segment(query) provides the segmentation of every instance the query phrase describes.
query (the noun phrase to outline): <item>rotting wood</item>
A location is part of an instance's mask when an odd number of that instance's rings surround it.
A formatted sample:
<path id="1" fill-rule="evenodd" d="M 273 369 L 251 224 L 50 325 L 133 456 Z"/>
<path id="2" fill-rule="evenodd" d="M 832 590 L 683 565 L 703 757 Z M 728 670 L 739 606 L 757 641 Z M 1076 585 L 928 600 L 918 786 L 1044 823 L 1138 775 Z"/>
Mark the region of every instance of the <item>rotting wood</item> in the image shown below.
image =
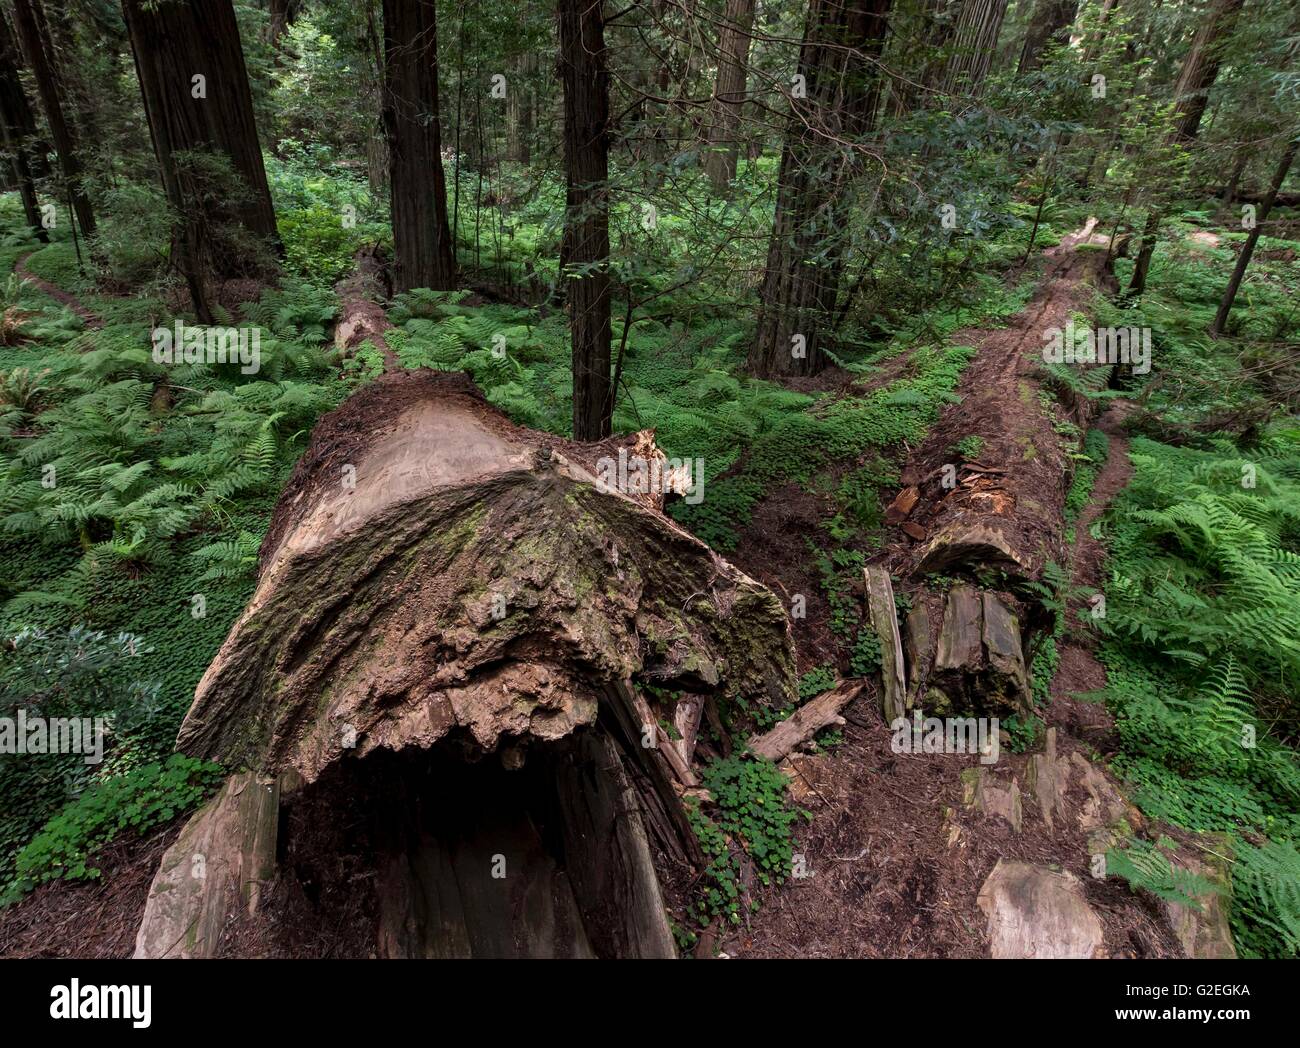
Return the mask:
<path id="1" fill-rule="evenodd" d="M 863 571 L 871 621 L 880 642 L 883 685 L 882 692 L 882 709 L 886 722 L 891 723 L 896 719 L 905 715 L 907 704 L 903 649 L 898 627 L 898 618 L 892 583 L 888 572 L 882 568 L 868 565 Z"/>
<path id="2" fill-rule="evenodd" d="M 865 686 L 863 681 L 846 681 L 801 706 L 789 717 L 764 734 L 752 737 L 749 742 L 750 752 L 757 756 L 777 762 L 826 727 L 846 723 L 840 712 L 859 695 Z"/>

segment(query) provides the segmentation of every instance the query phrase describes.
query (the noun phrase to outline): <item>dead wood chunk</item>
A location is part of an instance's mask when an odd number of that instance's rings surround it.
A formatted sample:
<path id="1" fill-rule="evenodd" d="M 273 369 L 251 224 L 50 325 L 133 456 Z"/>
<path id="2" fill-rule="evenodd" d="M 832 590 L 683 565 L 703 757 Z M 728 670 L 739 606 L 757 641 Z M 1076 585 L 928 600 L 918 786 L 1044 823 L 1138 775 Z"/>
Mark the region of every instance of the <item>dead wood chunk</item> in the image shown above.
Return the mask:
<path id="1" fill-rule="evenodd" d="M 1002 817 L 1017 832 L 1021 831 L 1023 820 L 1022 797 L 1018 782 L 1013 776 L 1008 784 L 995 780 L 989 768 L 983 766 L 963 770 L 961 777 L 963 788 L 963 802 L 966 806 L 982 812 L 987 815 Z"/>
<path id="2" fill-rule="evenodd" d="M 215 957 L 229 915 L 242 907 L 249 916 L 257 914 L 263 887 L 274 876 L 280 792 L 277 782 L 245 772 L 233 775 L 217 795 L 192 816 L 174 844 L 164 854 L 137 933 L 135 957 Z"/>
<path id="3" fill-rule="evenodd" d="M 932 654 L 932 638 L 929 612 L 923 603 L 917 602 L 908 613 L 905 622 L 905 652 L 907 665 L 910 669 L 908 681 L 908 707 L 913 706 L 922 681 L 928 673 Z"/>
<path id="4" fill-rule="evenodd" d="M 983 669 L 982 646 L 982 605 L 979 592 L 967 585 L 959 584 L 951 588 L 946 599 L 943 623 L 939 635 L 934 667 L 936 672 L 953 671 L 976 673 Z"/>
<path id="5" fill-rule="evenodd" d="M 1209 881 L 1216 889 L 1193 896 L 1200 909 L 1169 900 L 1163 904 L 1168 919 L 1187 956 L 1194 959 L 1235 959 L 1237 955 L 1231 929 L 1231 879 L 1232 844 L 1227 834 L 1197 834 L 1190 843 L 1181 844 L 1170 857 L 1171 863 L 1180 869 Z"/>
<path id="6" fill-rule="evenodd" d="M 970 710 L 1001 715 L 1027 710 L 1031 703 L 1030 692 L 1017 619 L 995 594 L 980 591 L 961 583 L 953 587 L 947 595 L 926 702 L 943 704 L 953 710 Z"/>
<path id="7" fill-rule="evenodd" d="M 679 738 L 673 741 L 680 753 L 684 762 L 689 765 L 693 758 L 703 714 L 705 701 L 703 696 L 689 693 L 681 695 L 674 706 L 672 723 Z"/>
<path id="8" fill-rule="evenodd" d="M 992 567 L 1009 567 L 1019 571 L 1025 570 L 1028 561 L 1013 549 L 1002 531 L 998 528 L 983 524 L 969 524 L 958 521 L 945 527 L 932 538 L 916 569 L 917 575 L 938 572 L 954 566 L 967 564 Z"/>
<path id="9" fill-rule="evenodd" d="M 895 498 L 887 509 L 884 518 L 887 524 L 897 524 L 904 520 L 911 512 L 919 498 L 919 486 L 912 485 L 904 488 Z"/>
<path id="10" fill-rule="evenodd" d="M 898 628 L 898 618 L 892 583 L 888 572 L 881 567 L 867 566 L 864 571 L 870 618 L 880 644 L 883 682 L 882 697 L 882 711 L 886 721 L 891 723 L 906 713 L 906 687 L 903 650 Z"/>
<path id="11" fill-rule="evenodd" d="M 912 521 L 902 523 L 901 529 L 904 533 L 914 540 L 919 541 L 923 541 L 927 538 L 927 533 L 924 527 Z"/>
<path id="12" fill-rule="evenodd" d="M 1100 955 L 1103 943 L 1102 924 L 1085 899 L 1082 886 L 1077 878 L 1066 872 L 1057 872 L 1022 862 L 1000 859 L 978 893 L 977 902 L 987 917 L 991 957 L 996 958 L 1068 958 L 1087 959 Z"/>
<path id="13" fill-rule="evenodd" d="M 1026 712 L 1030 711 L 1032 703 L 1027 671 L 1024 660 L 1019 622 L 1017 618 L 995 594 L 987 591 L 983 593 L 983 641 L 988 664 L 990 682 L 1003 692 L 1011 703 L 1023 707 Z"/>
<path id="14" fill-rule="evenodd" d="M 779 761 L 823 728 L 844 723 L 840 712 L 859 695 L 865 686 L 861 681 L 841 682 L 831 690 L 811 700 L 800 707 L 789 717 L 764 734 L 749 739 L 749 750 L 756 756 L 774 761 Z"/>

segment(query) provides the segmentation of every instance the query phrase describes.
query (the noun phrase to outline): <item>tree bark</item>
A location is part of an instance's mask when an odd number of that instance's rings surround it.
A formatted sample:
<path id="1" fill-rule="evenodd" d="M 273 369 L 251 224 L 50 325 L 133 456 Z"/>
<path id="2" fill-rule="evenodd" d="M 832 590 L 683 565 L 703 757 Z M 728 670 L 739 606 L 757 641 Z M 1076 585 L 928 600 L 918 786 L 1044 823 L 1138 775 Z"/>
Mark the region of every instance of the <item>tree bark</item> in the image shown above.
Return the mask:
<path id="1" fill-rule="evenodd" d="M 984 79 L 988 74 L 1005 14 L 1008 0 L 965 0 L 953 38 L 955 52 L 948 62 L 945 70 L 944 89 L 949 92 L 963 92 L 978 96 Z"/>
<path id="2" fill-rule="evenodd" d="M 717 191 L 724 191 L 735 176 L 737 163 L 737 148 L 735 137 L 746 95 L 748 55 L 751 41 L 751 30 L 754 17 L 754 0 L 728 0 L 724 17 L 725 23 L 720 32 L 718 64 L 704 168 Z"/>
<path id="3" fill-rule="evenodd" d="M 58 75 L 48 24 L 40 0 L 14 0 L 16 28 L 37 86 L 73 212 L 84 236 L 93 237 L 96 227 L 93 208 L 83 185 L 79 147 L 74 130 L 66 118 L 63 100 L 63 89 Z"/>
<path id="4" fill-rule="evenodd" d="M 36 131 L 35 120 L 18 75 L 20 64 L 17 44 L 10 31 L 6 18 L 0 12 L 0 133 L 5 151 L 9 157 L 27 223 L 39 241 L 48 243 L 48 235 L 42 222 L 28 150 Z"/>
<path id="5" fill-rule="evenodd" d="M 1233 31 L 1245 0 L 1213 0 L 1194 38 L 1180 71 L 1174 90 L 1176 104 L 1174 134 L 1176 141 L 1190 143 L 1197 138 L 1200 124 L 1208 103 L 1208 92 L 1216 81 L 1222 57 L 1223 46 Z"/>
<path id="6" fill-rule="evenodd" d="M 211 323 L 212 281 L 258 274 L 266 267 L 265 249 L 279 250 L 277 228 L 254 117 L 249 83 L 232 0 L 193 0 L 189 2 L 125 0 L 123 6 L 147 119 L 165 194 L 177 217 L 172 239 L 172 262 L 186 281 L 199 319 Z M 227 167 L 237 182 L 233 187 L 227 182 Z"/>
<path id="7" fill-rule="evenodd" d="M 1267 218 L 1295 159 L 1300 143 L 1300 139 L 1294 139 L 1287 146 L 1275 172 L 1267 194 L 1259 209 L 1254 227 L 1250 231 L 1248 237 L 1239 254 L 1232 274 L 1210 329 L 1210 335 L 1218 336 L 1225 330 L 1232 307 L 1262 231 L 1263 223 Z"/>
<path id="8" fill-rule="evenodd" d="M 436 11 L 433 0 L 384 0 L 384 123 L 389 145 L 391 215 L 396 257 L 394 289 L 401 292 L 421 287 L 447 291 L 455 287 L 456 267 L 453 242 L 446 207 L 446 190 L 441 154 L 437 66 Z"/>
<path id="9" fill-rule="evenodd" d="M 753 374 L 763 377 L 816 374 L 826 365 L 820 334 L 834 315 L 846 218 L 843 190 L 855 165 L 844 157 L 873 126 L 881 79 L 874 65 L 885 39 L 891 0 L 814 0 L 810 9 L 798 69 L 806 88 L 806 97 L 791 97 L 792 113 L 781 160 L 775 218 L 760 295 L 760 313 L 747 364 Z"/>
<path id="10" fill-rule="evenodd" d="M 561 263 L 569 314 L 573 379 L 573 439 L 580 441 L 601 440 L 611 433 L 614 394 L 610 377 L 611 342 L 608 205 L 609 87 L 601 0 L 558 0 L 559 72 L 563 84 L 565 161 L 567 178 L 566 208 Z"/>
<path id="11" fill-rule="evenodd" d="M 1017 71 L 1023 73 L 1037 69 L 1041 64 L 1043 52 L 1051 41 L 1071 26 L 1077 14 L 1078 0 L 1038 0 L 1030 20 Z"/>
<path id="12" fill-rule="evenodd" d="M 531 51 L 517 57 L 515 64 L 516 75 L 509 87 L 507 100 L 508 160 L 527 165 L 531 159 L 531 147 L 534 125 L 534 109 L 535 103 L 532 77 L 536 70 L 536 54 Z"/>

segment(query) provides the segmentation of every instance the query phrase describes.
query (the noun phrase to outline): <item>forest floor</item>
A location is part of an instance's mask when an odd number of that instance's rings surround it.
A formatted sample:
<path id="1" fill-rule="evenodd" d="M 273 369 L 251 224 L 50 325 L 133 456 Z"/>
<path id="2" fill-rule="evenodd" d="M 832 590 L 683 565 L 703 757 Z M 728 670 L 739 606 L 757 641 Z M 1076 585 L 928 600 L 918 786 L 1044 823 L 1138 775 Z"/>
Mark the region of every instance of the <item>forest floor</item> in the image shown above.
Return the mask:
<path id="1" fill-rule="evenodd" d="M 1104 954 L 1120 957 L 1182 956 L 1161 904 L 1115 877 L 1092 877 L 1089 838 L 1074 816 L 1087 800 L 1079 783 L 1072 784 L 1067 817 L 1048 827 L 1027 791 L 1020 826 L 969 804 L 965 773 L 978 767 L 977 757 L 895 754 L 873 685 L 846 713 L 842 742 L 793 756 L 791 794 L 811 819 L 795 827 L 795 857 L 808 873 L 760 896 L 761 907 L 725 929 L 718 946 L 732 957 L 985 957 L 991 946 L 976 896 L 998 859 L 1015 859 L 1075 875 L 1104 932 Z M 974 348 L 950 402 L 919 439 L 890 448 L 887 461 L 901 485 L 916 482 L 953 457 L 954 445 L 978 437 L 983 460 L 1022 463 L 1021 488 L 1036 486 L 1035 476 L 1061 472 L 1059 433 L 1042 407 L 1041 334 L 1088 310 L 1096 287 L 1105 285 L 1105 243 L 1091 223 L 1033 258 L 1028 272 L 1041 274 L 1025 307 L 1000 324 L 962 328 L 947 337 L 950 344 Z M 158 858 L 179 829 L 175 821 L 142 837 L 122 836 L 95 860 L 105 875 L 95 882 L 49 882 L 0 912 L 0 956 L 129 956 Z M 734 548 L 723 554 L 786 600 L 825 589 L 814 548 L 836 503 L 828 493 L 859 463 L 830 460 L 811 484 L 794 479 L 773 485 L 737 530 Z M 1098 768 L 1119 746 L 1111 715 L 1102 704 L 1075 697 L 1107 683 L 1091 631 L 1069 625 L 1057 641 L 1058 662 L 1047 703 L 1037 711 L 1056 734 L 1056 752 L 1064 759 L 1076 754 Z M 1120 400 L 1093 422 L 1110 446 L 1061 554 L 1072 586 L 1071 614 L 1087 613 L 1078 592 L 1100 587 L 1106 553 L 1092 529 L 1126 485 L 1132 472 L 1122 425 L 1131 403 Z M 911 345 L 864 378 L 835 367 L 802 391 L 824 394 L 817 406 L 882 395 L 925 369 L 930 350 Z M 794 630 L 800 670 L 845 665 L 845 635 L 837 636 L 827 601 L 813 598 Z M 902 594 L 917 595 L 924 587 L 907 576 L 935 507 L 921 503 L 908 523 L 920 524 L 921 537 L 887 526 L 860 552 L 890 569 Z M 94 329 L 113 309 L 102 296 L 77 295 L 29 272 L 25 254 L 15 260 L 15 271 Z M 1031 753 L 1012 753 L 1005 744 L 990 781 L 1026 785 Z M 1065 509 L 1058 497 L 1041 506 L 1044 515 L 1060 520 Z M 850 595 L 861 604 L 861 582 Z"/>

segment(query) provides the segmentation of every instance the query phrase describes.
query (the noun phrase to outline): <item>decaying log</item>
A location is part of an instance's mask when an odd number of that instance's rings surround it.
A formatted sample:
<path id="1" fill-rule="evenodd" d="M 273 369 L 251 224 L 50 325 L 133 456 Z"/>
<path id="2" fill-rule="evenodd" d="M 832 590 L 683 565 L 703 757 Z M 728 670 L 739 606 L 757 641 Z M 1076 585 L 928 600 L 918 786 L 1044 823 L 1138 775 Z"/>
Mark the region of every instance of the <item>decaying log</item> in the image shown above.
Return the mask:
<path id="1" fill-rule="evenodd" d="M 1004 715 L 1031 711 L 1032 699 L 1021 643 L 1021 631 L 1017 617 L 997 594 L 962 584 L 955 586 L 947 593 L 933 666 L 929 674 L 923 704 L 927 712 L 942 714 L 967 711 Z"/>
<path id="2" fill-rule="evenodd" d="M 373 861 L 400 911 L 385 911 L 375 934 L 379 952 L 436 956 L 494 952 L 509 939 L 524 951 L 552 949 L 560 932 L 572 955 L 672 953 L 650 854 L 687 859 L 696 849 L 677 794 L 692 783 L 689 752 L 661 730 L 676 711 L 647 700 L 637 682 L 700 699 L 707 693 L 775 707 L 793 702 L 794 657 L 787 619 L 778 598 L 658 512 L 654 493 L 630 497 L 595 481 L 601 458 L 629 444 L 656 455 L 651 433 L 587 446 L 519 428 L 486 403 L 465 376 L 405 371 L 385 374 L 320 421 L 276 509 L 261 551 L 256 591 L 200 683 L 178 738 L 178 749 L 279 784 L 279 809 L 368 794 L 380 769 L 405 790 L 403 763 L 423 754 L 437 759 L 447 787 L 408 809 L 419 824 L 377 825 L 376 834 L 396 843 Z M 219 818 L 230 788 L 198 815 L 163 863 L 140 929 L 139 952 L 207 956 L 224 950 L 215 934 L 185 932 L 200 914 L 228 906 L 221 877 L 178 897 L 165 873 L 189 862 L 187 841 L 202 828 L 207 854 L 231 862 L 245 850 L 234 820 Z M 464 884 L 465 866 L 497 852 L 517 855 L 528 876 L 505 884 L 548 900 L 535 927 L 507 927 L 492 907 L 512 908 L 498 883 Z M 475 807 L 477 789 L 527 810 L 449 822 L 439 805 Z M 465 937 L 444 940 L 432 913 L 446 910 L 480 923 Z M 466 761 L 486 769 L 473 787 L 459 785 Z M 312 858 L 277 872 L 281 886 Z M 534 783 L 525 791 L 497 784 L 500 779 Z M 577 831 L 588 823 L 599 844 Z M 550 826 L 539 838 L 527 826 Z"/>
<path id="3" fill-rule="evenodd" d="M 369 341 L 385 358 L 386 366 L 396 366 L 396 358 L 383 335 L 392 325 L 387 318 L 383 304 L 391 295 L 391 287 L 385 255 L 379 244 L 363 246 L 354 256 L 356 265 L 353 273 L 334 286 L 340 302 L 340 316 L 335 328 L 334 339 L 336 348 L 345 355 L 349 354 L 364 342 Z"/>
<path id="4" fill-rule="evenodd" d="M 898 627 L 897 610 L 892 583 L 888 572 L 879 566 L 866 566 L 864 575 L 870 618 L 880 644 L 883 683 L 882 694 L 882 710 L 887 724 L 905 715 L 907 704 L 907 692 L 904 667 L 904 654 Z"/>
<path id="5" fill-rule="evenodd" d="M 756 756 L 777 762 L 826 727 L 846 723 L 840 714 L 862 691 L 864 684 L 860 681 L 844 682 L 801 706 L 789 717 L 764 734 L 752 737 L 749 742 L 749 750 Z"/>

